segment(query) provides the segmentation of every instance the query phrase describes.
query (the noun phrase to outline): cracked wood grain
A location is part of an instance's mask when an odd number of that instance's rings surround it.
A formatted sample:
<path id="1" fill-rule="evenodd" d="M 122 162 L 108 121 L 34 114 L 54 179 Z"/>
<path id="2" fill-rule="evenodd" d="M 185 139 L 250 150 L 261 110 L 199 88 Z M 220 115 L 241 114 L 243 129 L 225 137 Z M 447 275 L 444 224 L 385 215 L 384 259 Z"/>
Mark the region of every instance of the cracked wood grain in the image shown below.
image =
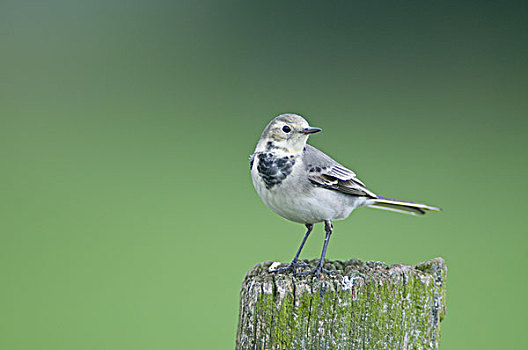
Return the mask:
<path id="1" fill-rule="evenodd" d="M 270 271 L 271 262 L 260 263 L 247 272 L 242 285 L 239 320 L 237 332 L 236 350 L 253 349 L 437 349 L 440 336 L 440 323 L 446 314 L 446 284 L 447 269 L 443 259 L 437 258 L 417 265 L 387 265 L 381 262 L 363 262 L 357 259 L 326 262 L 325 267 L 338 271 L 335 275 L 325 275 L 320 280 L 313 277 L 294 277 L 290 274 L 276 274 Z M 317 261 L 304 261 L 315 266 Z"/>

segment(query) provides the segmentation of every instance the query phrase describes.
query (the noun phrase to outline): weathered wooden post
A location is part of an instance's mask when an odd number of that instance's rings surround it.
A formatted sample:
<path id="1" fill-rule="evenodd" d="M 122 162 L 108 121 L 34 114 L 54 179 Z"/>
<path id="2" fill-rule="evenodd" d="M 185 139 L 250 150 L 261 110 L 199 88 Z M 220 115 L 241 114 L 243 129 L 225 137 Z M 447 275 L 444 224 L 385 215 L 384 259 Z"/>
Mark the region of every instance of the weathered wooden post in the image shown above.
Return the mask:
<path id="1" fill-rule="evenodd" d="M 325 267 L 338 271 L 334 276 L 323 275 L 320 280 L 313 277 L 294 277 L 290 274 L 276 274 L 271 271 L 277 263 L 266 262 L 257 265 L 248 272 L 243 282 L 236 345 L 237 350 L 254 349 L 437 349 L 440 335 L 440 324 L 446 312 L 446 280 L 447 268 L 442 257 L 415 265 L 387 265 L 381 262 L 363 262 L 357 259 L 345 261 L 326 262 Z M 307 263 L 317 264 L 315 260 Z"/>

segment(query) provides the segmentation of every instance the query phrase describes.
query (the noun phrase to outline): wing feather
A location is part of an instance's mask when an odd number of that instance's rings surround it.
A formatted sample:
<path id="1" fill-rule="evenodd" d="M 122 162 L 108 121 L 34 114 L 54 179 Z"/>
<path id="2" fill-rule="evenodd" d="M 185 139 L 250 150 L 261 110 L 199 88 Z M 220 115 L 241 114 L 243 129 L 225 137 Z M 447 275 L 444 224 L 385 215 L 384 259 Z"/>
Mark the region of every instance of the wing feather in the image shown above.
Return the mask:
<path id="1" fill-rule="evenodd" d="M 367 189 L 365 185 L 358 179 L 353 171 L 343 166 L 321 151 L 310 145 L 306 145 L 304 156 L 305 165 L 309 180 L 314 184 L 325 188 L 335 190 L 343 193 L 360 196 L 365 196 L 373 198 L 377 197 L 374 193 Z"/>

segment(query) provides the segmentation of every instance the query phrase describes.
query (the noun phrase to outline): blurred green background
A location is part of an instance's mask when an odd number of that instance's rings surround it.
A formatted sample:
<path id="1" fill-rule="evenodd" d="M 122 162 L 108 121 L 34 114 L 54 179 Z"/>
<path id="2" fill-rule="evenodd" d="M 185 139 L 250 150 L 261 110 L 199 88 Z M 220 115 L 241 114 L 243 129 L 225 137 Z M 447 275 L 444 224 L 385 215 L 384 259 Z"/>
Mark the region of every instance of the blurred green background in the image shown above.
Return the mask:
<path id="1" fill-rule="evenodd" d="M 242 1 L 4 1 L 0 2 L 0 278 L 0 349 L 234 349 L 240 284 L 247 269 L 264 260 L 290 261 L 302 237 L 305 227 L 281 219 L 262 204 L 250 182 L 248 159 L 264 126 L 277 114 L 296 111 L 324 130 L 309 141 L 353 169 L 371 189 L 379 194 L 441 206 L 445 211 L 420 218 L 369 209 L 358 210 L 348 220 L 336 223 L 328 254 L 329 259 L 359 259 L 412 264 L 442 255 L 448 263 L 448 313 L 443 325 L 441 349 L 526 349 L 528 239 L 526 229 L 527 162 L 528 14 L 526 3 L 477 1 L 254 2 Z M 318 224 L 302 256 L 319 257 L 324 231 Z"/>

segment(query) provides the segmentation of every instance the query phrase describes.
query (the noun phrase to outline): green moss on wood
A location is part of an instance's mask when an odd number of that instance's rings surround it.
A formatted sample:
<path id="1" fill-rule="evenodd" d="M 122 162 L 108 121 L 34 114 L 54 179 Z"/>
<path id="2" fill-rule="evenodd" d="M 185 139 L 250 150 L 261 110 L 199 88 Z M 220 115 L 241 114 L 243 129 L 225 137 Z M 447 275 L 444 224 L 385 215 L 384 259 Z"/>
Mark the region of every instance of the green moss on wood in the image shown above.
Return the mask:
<path id="1" fill-rule="evenodd" d="M 443 259 L 437 258 L 414 266 L 402 265 L 389 266 L 380 262 L 362 262 L 354 258 L 344 262 L 336 261 L 327 263 L 325 267 L 336 270 L 337 274 L 330 276 L 324 275 L 320 281 L 312 276 L 295 278 L 290 274 L 276 274 L 269 271 L 271 261 L 257 265 L 247 273 L 242 286 L 239 322 L 237 336 L 237 349 L 430 349 L 437 349 L 440 336 L 440 322 L 446 314 L 446 289 L 445 285 L 447 269 Z M 317 261 L 304 261 L 313 265 Z"/>

